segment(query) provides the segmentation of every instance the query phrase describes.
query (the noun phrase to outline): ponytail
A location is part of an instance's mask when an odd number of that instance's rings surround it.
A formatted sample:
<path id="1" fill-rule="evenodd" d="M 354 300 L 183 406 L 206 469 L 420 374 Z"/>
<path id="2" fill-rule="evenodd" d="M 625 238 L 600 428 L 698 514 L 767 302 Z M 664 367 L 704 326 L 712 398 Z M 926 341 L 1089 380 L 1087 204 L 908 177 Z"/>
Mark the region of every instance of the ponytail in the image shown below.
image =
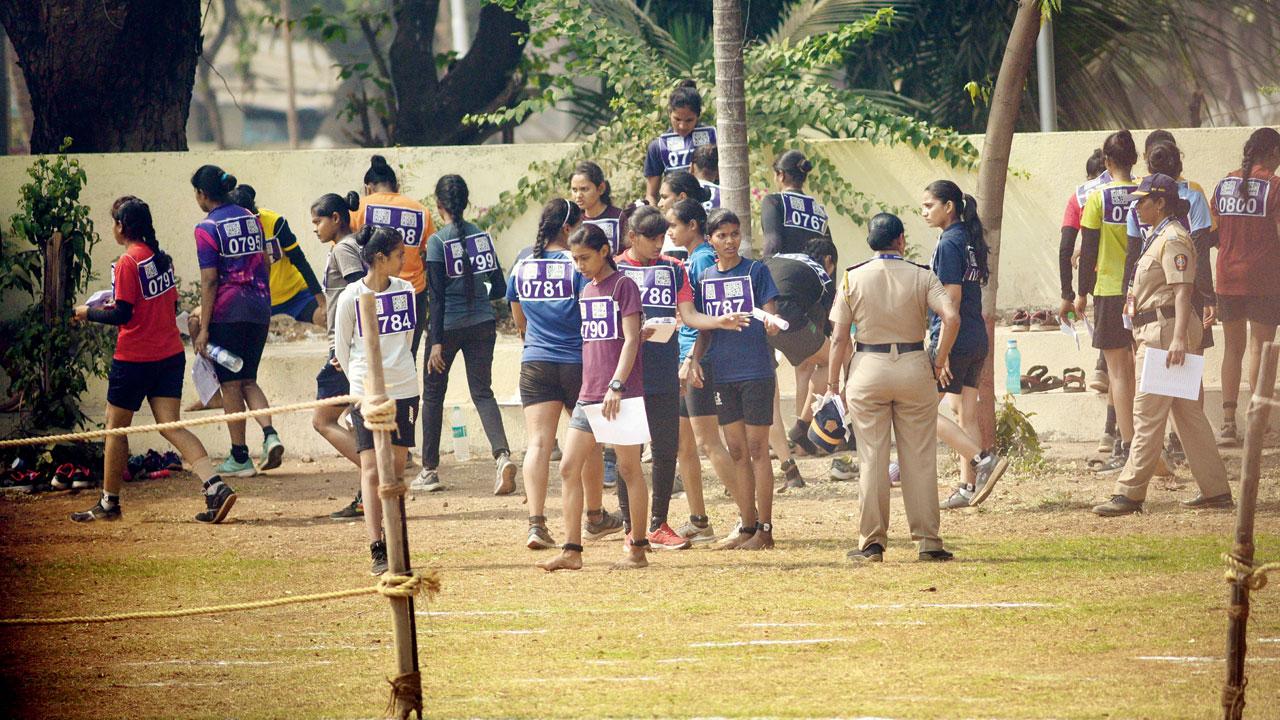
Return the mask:
<path id="1" fill-rule="evenodd" d="M 345 198 L 334 193 L 328 193 L 323 195 L 312 204 L 311 209 L 312 215 L 316 217 L 329 217 L 333 215 L 338 215 L 340 225 L 349 235 L 351 222 L 351 213 L 355 208 L 349 205 L 350 194 Z"/>
<path id="2" fill-rule="evenodd" d="M 196 170 L 191 179 L 192 186 L 214 202 L 226 204 L 229 200 L 228 195 L 238 184 L 235 176 L 223 171 L 220 167 L 212 165 L 203 165 Z"/>
<path id="3" fill-rule="evenodd" d="M 231 203 L 243 208 L 256 215 L 260 213 L 256 203 L 256 191 L 252 186 L 245 184 L 240 184 L 228 193 L 228 198 Z"/>
<path id="4" fill-rule="evenodd" d="M 131 240 L 144 243 L 151 251 L 158 271 L 163 274 L 172 268 L 172 260 L 159 246 L 149 206 L 141 200 L 133 196 L 123 196 L 114 202 L 111 212 L 113 220 L 121 224 L 123 236 Z"/>
<path id="5" fill-rule="evenodd" d="M 578 225 L 581 220 L 583 212 L 576 204 L 560 198 L 556 198 L 548 202 L 544 207 L 540 218 L 532 255 L 535 258 L 542 258 L 546 247 L 553 239 L 557 237 L 563 228 L 570 228 Z"/>
<path id="6" fill-rule="evenodd" d="M 376 255 L 381 254 L 387 257 L 399 246 L 403 244 L 403 238 L 398 231 L 388 227 L 379 227 L 366 223 L 354 237 L 361 250 L 361 256 L 367 266 L 373 266 Z"/>
<path id="7" fill-rule="evenodd" d="M 925 191 L 941 202 L 951 202 L 955 210 L 956 219 L 965 230 L 967 248 L 972 254 L 979 273 L 979 281 L 985 285 L 990 275 L 988 263 L 989 247 L 985 240 L 983 225 L 978 215 L 977 202 L 971 195 L 964 194 L 956 184 L 949 180 L 938 180 L 927 186 Z"/>
<path id="8" fill-rule="evenodd" d="M 1252 167 L 1268 155 L 1280 150 L 1280 133 L 1268 126 L 1254 131 L 1244 145 L 1241 169 L 1242 181 L 1238 184 L 1235 195 L 1239 198 L 1246 197 L 1248 181 L 1251 175 Z"/>
<path id="9" fill-rule="evenodd" d="M 1135 143 L 1129 130 L 1123 129 L 1108 136 L 1105 140 L 1102 148 L 1104 157 L 1118 166 L 1129 170 L 1136 164 L 1138 156 Z"/>

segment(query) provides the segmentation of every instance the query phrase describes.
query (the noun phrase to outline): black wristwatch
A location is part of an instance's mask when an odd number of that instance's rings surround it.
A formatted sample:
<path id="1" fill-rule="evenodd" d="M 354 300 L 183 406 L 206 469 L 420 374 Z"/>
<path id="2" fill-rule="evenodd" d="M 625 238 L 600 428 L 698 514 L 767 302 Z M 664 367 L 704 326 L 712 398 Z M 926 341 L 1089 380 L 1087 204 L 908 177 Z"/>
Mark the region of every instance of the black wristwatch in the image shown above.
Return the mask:
<path id="1" fill-rule="evenodd" d="M 625 390 L 625 386 L 622 381 L 614 379 L 610 382 L 607 389 L 613 390 L 618 392 L 622 392 Z"/>

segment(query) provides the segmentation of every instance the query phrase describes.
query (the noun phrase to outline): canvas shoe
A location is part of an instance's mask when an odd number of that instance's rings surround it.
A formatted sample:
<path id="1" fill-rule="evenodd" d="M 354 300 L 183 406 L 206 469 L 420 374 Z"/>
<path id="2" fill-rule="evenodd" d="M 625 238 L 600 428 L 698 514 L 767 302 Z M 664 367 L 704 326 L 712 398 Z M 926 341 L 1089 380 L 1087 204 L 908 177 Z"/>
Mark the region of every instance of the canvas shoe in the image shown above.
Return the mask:
<path id="1" fill-rule="evenodd" d="M 258 471 L 251 459 L 247 460 L 242 463 L 236 461 L 233 456 L 228 456 L 220 465 L 215 468 L 215 472 L 224 478 L 231 477 L 252 477 L 256 475 Z"/>
<path id="2" fill-rule="evenodd" d="M 277 468 L 281 465 L 285 447 L 275 432 L 265 436 L 262 449 L 262 463 L 259 470 L 264 471 Z"/>
<path id="3" fill-rule="evenodd" d="M 423 468 L 410 485 L 410 490 L 414 492 L 433 492 L 442 491 L 444 488 L 439 478 L 437 470 Z"/>

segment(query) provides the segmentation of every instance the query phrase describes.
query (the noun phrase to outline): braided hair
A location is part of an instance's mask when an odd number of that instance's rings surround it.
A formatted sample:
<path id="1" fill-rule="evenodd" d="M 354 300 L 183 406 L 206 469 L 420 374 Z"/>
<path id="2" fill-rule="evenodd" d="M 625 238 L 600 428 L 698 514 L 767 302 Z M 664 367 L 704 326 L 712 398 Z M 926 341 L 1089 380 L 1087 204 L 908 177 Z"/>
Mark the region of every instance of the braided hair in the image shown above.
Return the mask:
<path id="1" fill-rule="evenodd" d="M 542 210 L 532 254 L 533 258 L 543 258 L 546 246 L 559 235 L 561 229 L 575 227 L 581 220 L 583 212 L 576 204 L 560 198 L 555 198 L 547 203 Z"/>
<path id="2" fill-rule="evenodd" d="M 466 284 L 468 307 L 473 307 L 475 300 L 475 291 L 476 287 L 473 267 L 467 251 L 465 222 L 463 214 L 469 203 L 469 189 L 464 179 L 458 174 L 448 174 L 441 177 L 436 184 L 435 191 L 436 200 L 440 207 L 448 213 L 461 238 L 462 266 L 463 278 Z"/>
<path id="3" fill-rule="evenodd" d="M 135 196 L 123 196 L 113 203 L 111 213 L 112 219 L 121 224 L 121 234 L 131 240 L 144 243 L 152 252 L 157 269 L 163 274 L 172 267 L 172 260 L 159 246 L 149 206 Z"/>
<path id="4" fill-rule="evenodd" d="M 1280 133 L 1268 126 L 1254 131 L 1244 145 L 1241 169 L 1242 182 L 1237 185 L 1236 194 L 1237 198 L 1244 198 L 1247 192 L 1246 188 L 1253 166 L 1270 154 L 1280 151 Z"/>

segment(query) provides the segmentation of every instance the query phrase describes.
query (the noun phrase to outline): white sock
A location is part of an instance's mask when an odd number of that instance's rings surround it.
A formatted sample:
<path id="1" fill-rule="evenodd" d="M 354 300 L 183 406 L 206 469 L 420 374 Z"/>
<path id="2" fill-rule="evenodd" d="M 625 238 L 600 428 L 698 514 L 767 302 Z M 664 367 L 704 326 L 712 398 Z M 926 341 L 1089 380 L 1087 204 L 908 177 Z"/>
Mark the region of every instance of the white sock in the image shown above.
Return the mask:
<path id="1" fill-rule="evenodd" d="M 100 502 L 103 508 L 109 510 L 113 509 L 119 505 L 119 495 L 110 493 L 104 490 L 102 498 Z"/>

